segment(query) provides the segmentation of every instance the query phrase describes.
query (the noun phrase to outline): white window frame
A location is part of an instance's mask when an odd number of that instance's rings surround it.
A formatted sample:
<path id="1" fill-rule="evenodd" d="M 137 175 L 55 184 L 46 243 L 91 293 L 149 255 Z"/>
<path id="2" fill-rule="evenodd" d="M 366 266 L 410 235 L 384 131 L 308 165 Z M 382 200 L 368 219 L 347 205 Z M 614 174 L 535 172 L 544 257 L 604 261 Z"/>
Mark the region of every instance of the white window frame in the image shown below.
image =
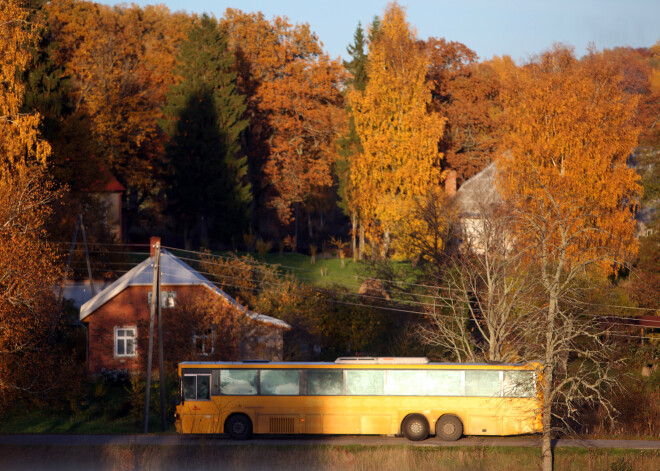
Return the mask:
<path id="1" fill-rule="evenodd" d="M 177 303 L 177 291 L 161 291 L 161 308 L 172 308 L 176 307 Z M 147 300 L 150 307 L 151 305 L 152 292 L 148 292 Z"/>
<path id="2" fill-rule="evenodd" d="M 201 356 L 208 356 L 214 353 L 215 337 L 215 328 L 213 327 L 210 329 L 206 329 L 205 333 L 201 334 L 193 333 L 192 343 L 196 353 Z M 201 345 L 202 347 L 201 352 L 197 350 L 197 341 L 201 339 Z M 206 344 L 210 339 L 210 351 L 206 353 Z"/>
<path id="3" fill-rule="evenodd" d="M 137 326 L 114 326 L 114 335 L 113 339 L 114 345 L 114 353 L 115 357 L 124 358 L 131 358 L 137 356 Z M 126 340 L 130 338 L 134 339 L 133 340 L 133 352 L 120 354 L 118 351 L 118 346 L 120 341 L 126 342 Z M 118 332 L 121 330 L 133 330 L 133 336 L 124 335 L 120 338 Z M 126 343 L 124 343 L 124 350 L 126 353 Z"/>

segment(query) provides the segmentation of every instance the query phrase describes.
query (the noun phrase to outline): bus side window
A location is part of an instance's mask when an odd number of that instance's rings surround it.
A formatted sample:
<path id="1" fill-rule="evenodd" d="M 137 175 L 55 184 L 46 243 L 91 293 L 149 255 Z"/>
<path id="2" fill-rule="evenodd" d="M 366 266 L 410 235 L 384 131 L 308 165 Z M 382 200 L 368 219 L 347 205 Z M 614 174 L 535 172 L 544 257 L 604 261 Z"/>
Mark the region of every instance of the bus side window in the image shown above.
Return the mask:
<path id="1" fill-rule="evenodd" d="M 513 371 L 504 371 L 503 386 L 503 395 L 506 397 L 535 397 L 535 390 L 534 371 Z"/>
<path id="2" fill-rule="evenodd" d="M 350 395 L 384 395 L 384 380 L 385 374 L 384 370 L 346 370 L 347 394 Z"/>
<path id="3" fill-rule="evenodd" d="M 261 375 L 260 381 L 261 393 L 263 395 L 299 395 L 300 391 L 300 375 L 299 370 L 281 369 L 263 369 L 259 371 Z"/>
<path id="4" fill-rule="evenodd" d="M 197 390 L 197 375 L 184 375 L 183 380 L 183 394 L 184 400 L 196 400 L 197 396 L 196 390 Z"/>
<path id="5" fill-rule="evenodd" d="M 338 370 L 329 369 L 325 370 L 319 369 L 308 369 L 306 378 L 307 382 L 307 395 L 332 396 L 338 396 L 343 395 L 344 388 L 343 385 L 343 370 Z"/>
<path id="6" fill-rule="evenodd" d="M 211 375 L 197 375 L 197 400 L 210 400 L 210 389 Z"/>
<path id="7" fill-rule="evenodd" d="M 258 384 L 259 370 L 253 369 L 224 369 L 220 371 L 220 391 L 222 395 L 256 395 L 258 392 Z"/>
<path id="8" fill-rule="evenodd" d="M 211 375 L 184 375 L 183 380 L 183 388 L 184 400 L 210 400 L 210 385 Z"/>
<path id="9" fill-rule="evenodd" d="M 498 397 L 501 395 L 500 380 L 500 371 L 488 370 L 465 370 L 465 382 L 466 396 L 481 397 Z"/>

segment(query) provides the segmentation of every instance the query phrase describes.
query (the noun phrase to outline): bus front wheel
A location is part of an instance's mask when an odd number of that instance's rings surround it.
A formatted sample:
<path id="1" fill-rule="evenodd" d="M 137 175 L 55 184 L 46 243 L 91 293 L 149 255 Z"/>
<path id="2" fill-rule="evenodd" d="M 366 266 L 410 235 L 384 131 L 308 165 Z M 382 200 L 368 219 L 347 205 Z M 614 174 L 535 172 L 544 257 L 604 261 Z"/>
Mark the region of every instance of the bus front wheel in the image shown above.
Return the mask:
<path id="1" fill-rule="evenodd" d="M 403 433 L 408 440 L 415 441 L 421 441 L 428 437 L 429 431 L 429 426 L 425 417 L 418 414 L 412 414 L 405 418 L 402 425 Z"/>
<path id="2" fill-rule="evenodd" d="M 445 441 L 455 441 L 459 439 L 463 432 L 463 426 L 460 420 L 456 416 L 448 415 L 444 415 L 437 421 L 436 428 L 436 435 L 441 439 Z"/>
<path id="3" fill-rule="evenodd" d="M 232 439 L 239 440 L 245 440 L 249 438 L 252 434 L 252 423 L 250 419 L 244 415 L 239 414 L 230 417 L 227 421 L 225 426 L 225 430 L 229 435 Z"/>

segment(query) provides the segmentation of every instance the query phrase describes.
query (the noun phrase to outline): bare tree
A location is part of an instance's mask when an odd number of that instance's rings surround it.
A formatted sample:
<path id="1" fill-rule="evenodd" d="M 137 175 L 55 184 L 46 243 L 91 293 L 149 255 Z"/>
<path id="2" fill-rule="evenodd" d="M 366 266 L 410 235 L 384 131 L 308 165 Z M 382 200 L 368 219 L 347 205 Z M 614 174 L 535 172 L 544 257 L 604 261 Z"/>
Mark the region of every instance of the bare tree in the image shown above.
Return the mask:
<path id="1" fill-rule="evenodd" d="M 450 352 L 450 356 L 459 361 L 514 361 L 520 359 L 522 332 L 527 312 L 525 304 L 530 294 L 530 285 L 524 272 L 525 252 L 518 249 L 513 233 L 510 216 L 502 204 L 479 204 L 478 212 L 468 219 L 462 219 L 460 225 L 463 244 L 442 273 L 442 286 L 434 290 L 436 305 L 429 309 L 429 322 L 420 325 L 418 334 L 424 343 L 442 348 Z"/>
<path id="2" fill-rule="evenodd" d="M 447 270 L 442 272 L 442 285 L 435 290 L 437 306 L 429 310 L 430 321 L 419 328 L 418 334 L 425 343 L 445 349 L 458 361 L 539 361 L 543 367 L 540 382 L 542 397 L 540 408 L 543 425 L 542 449 L 543 469 L 549 471 L 553 465 L 551 436 L 560 429 L 569 431 L 586 405 L 598 405 L 612 421 L 617 413 L 608 392 L 619 387 L 614 373 L 621 362 L 607 336 L 608 327 L 596 317 L 585 314 L 581 290 L 591 289 L 593 272 L 604 274 L 604 269 L 624 257 L 614 235 L 599 227 L 592 211 L 571 201 L 561 201 L 544 189 L 543 195 L 536 199 L 530 196 L 523 202 L 510 203 L 511 211 L 505 211 L 498 205 L 482 206 L 480 213 L 464 225 L 462 250 L 453 258 Z"/>
<path id="3" fill-rule="evenodd" d="M 599 405 L 612 420 L 616 411 L 606 392 L 619 386 L 612 372 L 620 361 L 612 357 L 613 349 L 606 336 L 607 329 L 594 317 L 581 315 L 584 307 L 575 302 L 581 289 L 586 289 L 589 270 L 603 271 L 604 267 L 617 263 L 623 255 L 620 249 L 623 245 L 615 235 L 598 226 L 598 219 L 592 210 L 569 199 L 562 200 L 540 184 L 542 190 L 537 197 L 528 197 L 524 202 L 515 205 L 515 225 L 520 240 L 530 257 L 528 266 L 529 278 L 535 281 L 536 300 L 530 310 L 524 330 L 529 347 L 527 355 L 543 362 L 543 374 L 541 385 L 543 395 L 541 407 L 543 425 L 542 454 L 544 471 L 551 471 L 553 466 L 551 439 L 556 424 L 567 426 L 576 418 L 580 407 L 586 404 Z"/>

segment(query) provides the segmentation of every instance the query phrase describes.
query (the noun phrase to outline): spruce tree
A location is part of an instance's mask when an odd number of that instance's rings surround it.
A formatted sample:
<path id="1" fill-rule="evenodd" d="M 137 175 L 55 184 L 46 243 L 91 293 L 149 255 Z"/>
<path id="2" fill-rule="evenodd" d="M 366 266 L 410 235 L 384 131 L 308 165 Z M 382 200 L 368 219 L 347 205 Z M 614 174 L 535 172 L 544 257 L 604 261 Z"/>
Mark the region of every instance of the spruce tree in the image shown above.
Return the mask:
<path id="1" fill-rule="evenodd" d="M 251 199 L 250 187 L 247 181 L 247 158 L 240 156 L 239 136 L 248 124 L 243 118 L 246 108 L 245 99 L 237 90 L 234 58 L 228 49 L 226 34 L 211 17 L 205 15 L 189 30 L 187 39 L 181 44 L 177 72 L 182 81 L 171 88 L 164 114 L 168 119 L 161 125 L 170 137 L 166 150 L 166 159 L 169 165 L 166 194 L 170 214 L 183 231 L 186 245 L 191 247 L 193 232 L 197 234 L 202 245 L 210 243 L 208 230 L 213 230 L 212 239 L 227 242 L 234 234 L 243 232 L 249 219 L 248 206 Z"/>
<path id="2" fill-rule="evenodd" d="M 367 55 L 365 50 L 366 44 L 364 33 L 361 23 L 358 23 L 354 36 L 353 44 L 349 44 L 347 51 L 351 57 L 351 61 L 343 61 L 344 66 L 352 75 L 352 79 L 348 82 L 357 90 L 363 91 L 366 85 L 367 79 L 366 65 Z"/>
<path id="3" fill-rule="evenodd" d="M 362 151 L 360 139 L 356 131 L 354 119 L 350 106 L 347 105 L 348 123 L 348 131 L 338 140 L 339 156 L 335 164 L 335 172 L 337 176 L 337 191 L 339 198 L 337 203 L 344 213 L 351 218 L 352 232 L 352 247 L 355 259 L 356 246 L 355 239 L 358 228 L 358 216 L 350 203 L 351 198 L 350 191 L 350 163 L 354 156 Z M 367 57 L 364 30 L 359 22 L 353 37 L 353 43 L 347 47 L 347 52 L 351 57 L 351 61 L 343 61 L 344 67 L 351 73 L 352 77 L 347 84 L 352 88 L 359 91 L 364 91 L 368 80 L 366 69 Z"/>

